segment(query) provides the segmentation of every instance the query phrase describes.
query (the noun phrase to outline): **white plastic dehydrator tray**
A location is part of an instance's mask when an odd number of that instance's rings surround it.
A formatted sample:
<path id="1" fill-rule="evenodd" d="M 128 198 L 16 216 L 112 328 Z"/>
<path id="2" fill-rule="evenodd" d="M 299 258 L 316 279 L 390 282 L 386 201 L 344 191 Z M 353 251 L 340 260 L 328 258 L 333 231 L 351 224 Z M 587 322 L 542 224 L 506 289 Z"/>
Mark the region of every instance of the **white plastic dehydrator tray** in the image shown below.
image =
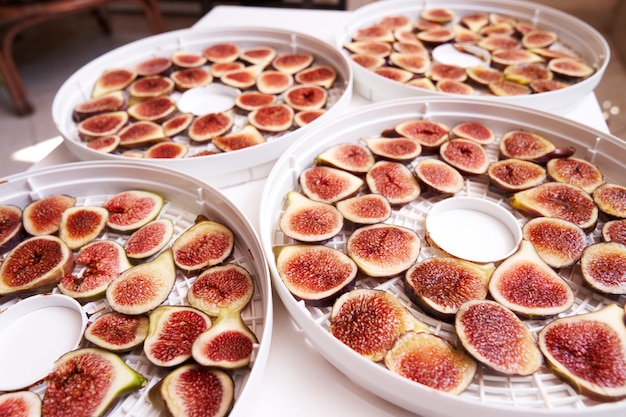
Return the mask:
<path id="1" fill-rule="evenodd" d="M 286 206 L 285 196 L 288 191 L 300 189 L 298 179 L 303 170 L 313 165 L 315 157 L 330 146 L 346 142 L 358 142 L 360 138 L 375 136 L 403 121 L 424 119 L 441 122 L 451 127 L 463 121 L 475 121 L 483 123 L 492 129 L 498 138 L 507 131 L 517 129 L 533 131 L 561 146 L 571 145 L 577 149 L 575 155 L 595 163 L 602 169 L 607 181 L 622 183 L 626 173 L 623 161 L 626 156 L 626 144 L 617 138 L 589 127 L 525 107 L 459 98 L 429 98 L 419 97 L 372 104 L 335 119 L 304 136 L 298 144 L 289 148 L 272 169 L 262 194 L 259 217 L 261 243 L 268 259 L 274 287 L 294 320 L 317 350 L 342 373 L 367 390 L 403 408 L 426 417 L 455 417 L 459 415 L 479 415 L 487 417 L 514 416 L 617 416 L 626 412 L 626 401 L 600 403 L 578 394 L 568 385 L 560 380 L 544 366 L 530 377 L 506 377 L 481 366 L 468 389 L 457 397 L 439 392 L 393 374 L 382 365 L 365 359 L 333 337 L 328 331 L 330 307 L 319 308 L 307 306 L 293 297 L 279 277 L 272 248 L 296 242 L 284 236 L 279 227 L 279 219 Z M 416 230 L 422 241 L 421 259 L 437 256 L 424 237 L 425 220 L 432 207 L 445 198 L 429 191 L 403 207 L 395 209 L 387 222 Z M 411 302 L 404 292 L 401 274 L 386 281 L 359 276 L 356 288 L 378 288 L 392 293 L 417 317 L 427 323 L 432 331 L 459 346 L 452 324 L 429 317 Z M 558 271 L 570 283 L 575 295 L 574 305 L 563 316 L 593 311 L 613 302 L 624 305 L 626 296 L 617 296 L 612 299 L 591 291 L 583 285 L 579 269 L 575 266 Z M 482 199 L 508 209 L 521 225 L 528 219 L 508 205 L 508 196 L 493 189 L 485 175 L 466 177 L 464 190 L 455 196 Z M 348 225 L 341 233 L 324 244 L 343 251 L 351 229 Z M 539 320 L 525 320 L 526 324 L 534 335 L 547 321 Z M 498 156 L 498 143 L 485 146 L 490 160 L 495 161 Z M 601 240 L 600 223 L 590 237 L 590 243 Z M 419 157 L 408 165 L 413 169 Z"/>
<path id="2" fill-rule="evenodd" d="M 416 22 L 422 10 L 438 8 L 448 8 L 455 12 L 457 21 L 460 16 L 475 12 L 494 13 L 531 23 L 542 29 L 555 32 L 558 36 L 557 46 L 577 53 L 585 63 L 595 69 L 595 74 L 573 85 L 556 91 L 519 96 L 499 97 L 477 93 L 471 97 L 536 108 L 558 114 L 565 114 L 578 104 L 580 99 L 593 91 L 602 78 L 610 59 L 610 50 L 608 44 L 601 34 L 588 24 L 575 17 L 551 7 L 527 1 L 507 0 L 386 0 L 368 4 L 354 11 L 350 18 L 337 31 L 335 40 L 337 48 L 343 51 L 344 55 L 350 56 L 342 46 L 349 42 L 358 29 L 372 25 L 383 17 L 395 15 L 404 15 Z M 354 91 L 362 95 L 371 101 L 379 101 L 397 98 L 423 96 L 455 97 L 459 95 L 426 90 L 405 85 L 380 76 L 350 60 L 354 73 Z"/>
<path id="3" fill-rule="evenodd" d="M 207 156 L 189 157 L 174 159 L 149 159 L 150 163 L 180 170 L 194 175 L 215 186 L 228 186 L 266 177 L 273 163 L 287 147 L 308 130 L 339 113 L 349 103 L 352 93 L 352 69 L 343 55 L 330 45 L 314 37 L 296 32 L 276 29 L 248 27 L 229 27 L 223 28 L 182 29 L 148 37 L 113 50 L 86 64 L 67 79 L 56 94 L 52 107 L 53 120 L 67 147 L 81 160 L 99 160 L 128 161 L 134 158 L 113 154 L 108 154 L 87 148 L 79 137 L 76 124 L 72 119 L 72 111 L 76 105 L 89 99 L 96 79 L 106 70 L 114 68 L 132 68 L 141 61 L 153 57 L 169 57 L 176 51 L 202 52 L 204 48 L 216 43 L 229 42 L 237 44 L 242 50 L 254 46 L 271 46 L 280 54 L 298 52 L 314 54 L 314 65 L 330 65 L 337 71 L 337 79 L 329 91 L 325 114 L 308 125 L 300 128 L 292 128 L 285 132 L 271 134 L 265 133 L 267 142 L 247 148 Z M 242 113 L 236 113 L 232 132 L 240 130 L 247 122 L 247 117 Z M 188 155 L 205 150 L 216 150 L 215 146 L 204 144 L 191 144 Z M 175 136 L 174 141 L 189 142 L 188 138 Z M 177 102 L 181 96 L 178 91 L 170 96 Z M 217 79 L 209 85 L 223 86 Z M 212 105 L 207 113 L 215 111 Z M 213 95 L 213 100 L 221 99 Z M 197 110 L 203 106 L 194 106 Z"/>
<path id="4" fill-rule="evenodd" d="M 241 312 L 244 321 L 257 337 L 259 342 L 255 344 L 251 365 L 232 372 L 235 383 L 235 403 L 231 416 L 250 416 L 255 408 L 256 395 L 268 357 L 272 331 L 272 297 L 268 267 L 258 236 L 247 218 L 218 190 L 193 176 L 174 170 L 144 163 L 111 161 L 93 161 L 57 165 L 7 177 L 0 184 L 0 204 L 12 204 L 21 207 L 36 199 L 52 194 L 68 194 L 77 197 L 76 205 L 100 205 L 113 194 L 132 189 L 149 190 L 163 195 L 165 203 L 159 217 L 171 219 L 175 226 L 174 235 L 168 246 L 173 242 L 176 237 L 194 223 L 199 214 L 228 226 L 235 235 L 235 247 L 232 254 L 226 261 L 237 264 L 247 269 L 254 278 L 255 290 L 251 303 Z M 121 399 L 107 415 L 112 416 L 152 416 L 160 414 L 147 397 L 148 392 L 168 370 L 151 365 L 140 347 L 122 356 L 129 365 L 149 380 L 145 387 Z M 196 276 L 186 276 L 177 269 L 177 280 L 164 305 L 188 305 L 186 294 Z M 105 300 L 98 300 L 83 305 L 83 312 L 90 317 L 110 310 Z M 0 312 L 14 305 L 18 305 L 23 296 L 2 296 L 0 300 Z M 129 236 L 113 232 L 107 228 L 98 239 L 111 239 L 123 244 Z M 46 384 L 38 384 L 31 389 L 37 393 L 43 395 Z M 43 348 L 49 345 L 44 340 L 38 340 L 38 345 Z M 6 250 L 2 250 L 0 260 L 6 255 Z M 33 329 L 23 328 L 24 333 Z M 80 346 L 86 346 L 84 339 Z"/>

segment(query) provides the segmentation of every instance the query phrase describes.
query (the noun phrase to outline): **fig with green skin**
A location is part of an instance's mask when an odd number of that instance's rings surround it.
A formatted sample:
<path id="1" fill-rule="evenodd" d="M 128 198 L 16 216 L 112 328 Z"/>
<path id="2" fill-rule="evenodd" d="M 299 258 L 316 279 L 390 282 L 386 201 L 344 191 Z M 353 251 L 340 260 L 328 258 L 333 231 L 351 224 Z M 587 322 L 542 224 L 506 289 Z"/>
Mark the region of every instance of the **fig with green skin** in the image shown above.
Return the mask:
<path id="1" fill-rule="evenodd" d="M 95 138 L 88 141 L 85 146 L 90 149 L 91 149 L 106 153 L 110 153 L 114 151 L 118 147 L 121 142 L 121 138 L 117 135 L 109 135 Z"/>
<path id="2" fill-rule="evenodd" d="M 240 58 L 252 64 L 266 63 L 270 63 L 274 59 L 276 55 L 276 50 L 269 46 L 255 46 L 247 49 L 241 52 Z"/>
<path id="3" fill-rule="evenodd" d="M 72 271 L 74 266 L 74 260 L 71 251 L 63 241 L 55 236 L 43 235 L 32 237 L 22 241 L 9 252 L 0 265 L 0 295 L 13 294 L 28 292 L 40 292 L 53 287 L 59 283 L 64 276 Z"/>
<path id="4" fill-rule="evenodd" d="M 496 137 L 493 131 L 488 127 L 482 123 L 474 121 L 463 122 L 456 125 L 451 129 L 451 133 L 457 137 L 472 140 L 480 144 L 485 145 L 495 142 Z"/>
<path id="5" fill-rule="evenodd" d="M 202 54 L 189 51 L 179 50 L 173 52 L 171 58 L 172 62 L 176 67 L 183 68 L 196 68 L 201 66 L 205 64 L 207 60 Z"/>
<path id="6" fill-rule="evenodd" d="M 139 62 L 134 68 L 138 75 L 143 77 L 156 75 L 158 74 L 162 74 L 170 70 L 172 66 L 172 62 L 170 58 L 166 57 L 152 57 Z"/>
<path id="7" fill-rule="evenodd" d="M 213 76 L 206 69 L 200 68 L 188 68 L 180 70 L 174 71 L 170 76 L 179 90 L 186 90 L 207 85 L 213 81 Z"/>
<path id="8" fill-rule="evenodd" d="M 457 138 L 443 143 L 440 148 L 440 157 L 446 162 L 463 173 L 475 175 L 486 173 L 489 165 L 488 156 L 483 146 L 471 140 L 461 138 Z"/>
<path id="9" fill-rule="evenodd" d="M 210 113 L 200 116 L 193 120 L 188 128 L 188 134 L 190 139 L 195 142 L 207 142 L 213 138 L 227 133 L 232 127 L 234 123 L 234 117 L 232 112 L 220 112 L 218 113 Z"/>
<path id="10" fill-rule="evenodd" d="M 151 261 L 136 265 L 124 271 L 117 277 L 112 280 L 106 289 L 106 299 L 109 305 L 113 310 L 123 314 L 134 315 L 141 315 L 154 309 L 167 299 L 176 279 L 176 271 L 171 250 L 167 249 Z"/>
<path id="11" fill-rule="evenodd" d="M 174 417 L 191 417 L 195 416 L 212 417 L 226 417 L 233 407 L 235 386 L 233 379 L 227 372 L 216 368 L 209 368 L 196 364 L 185 364 L 173 370 L 163 377 L 149 392 L 149 397 L 152 403 L 156 405 L 168 415 Z"/>
<path id="12" fill-rule="evenodd" d="M 365 55 L 372 56 L 380 58 L 384 58 L 388 56 L 392 53 L 392 47 L 389 43 L 385 42 L 363 41 L 357 41 L 353 42 L 347 43 L 342 46 L 354 54 L 361 55 Z M 381 64 L 376 67 L 382 66 Z"/>
<path id="13" fill-rule="evenodd" d="M 331 204 L 310 199 L 294 190 L 287 193 L 287 206 L 280 218 L 279 222 L 279 226 L 282 232 L 287 236 L 298 241 L 311 243 L 324 241 L 330 239 L 339 233 L 343 228 L 343 215 Z"/>
<path id="14" fill-rule="evenodd" d="M 297 112 L 294 116 L 294 121 L 295 125 L 299 127 L 303 127 L 312 122 L 324 114 L 325 114 L 326 110 L 322 109 L 318 109 L 316 110 L 306 110 Z"/>
<path id="15" fill-rule="evenodd" d="M 74 206 L 66 209 L 62 214 L 59 229 L 59 236 L 67 245 L 72 250 L 78 249 L 98 237 L 105 228 L 109 213 L 107 209 L 97 206 L 92 207 L 82 206 L 78 207 Z"/>
<path id="16" fill-rule="evenodd" d="M 326 103 L 328 98 L 328 94 L 325 88 L 312 84 L 306 84 L 304 85 L 298 85 L 290 88 L 283 94 L 283 100 L 296 111 L 321 109 Z"/>
<path id="17" fill-rule="evenodd" d="M 609 294 L 626 294 L 626 246 L 620 243 L 614 242 L 598 242 L 586 247 L 583 252 L 580 261 L 582 274 L 585 281 L 591 288 L 602 293 Z"/>
<path id="18" fill-rule="evenodd" d="M 584 231 L 576 225 L 568 221 L 556 218 L 544 217 L 537 217 L 528 221 L 523 227 L 523 238 L 531 242 L 534 248 L 543 261 L 553 268 L 561 268 L 573 265 L 579 260 L 587 244 L 587 237 Z"/>
<path id="19" fill-rule="evenodd" d="M 368 289 L 355 289 L 344 294 L 335 301 L 331 310 L 329 331 L 333 336 L 359 354 L 375 363 L 383 360 L 388 351 L 392 349 L 394 344 L 398 337 L 408 331 L 428 331 L 428 327 L 411 314 L 394 296 L 382 290 Z"/>
<path id="20" fill-rule="evenodd" d="M 284 104 L 279 103 L 271 105 L 264 106 L 254 110 L 248 114 L 248 121 L 258 129 L 270 132 L 282 132 L 291 128 L 293 124 L 294 112 L 293 108 L 291 106 Z"/>
<path id="21" fill-rule="evenodd" d="M 47 387 L 44 395 L 42 407 L 42 416 L 49 417 L 95 417 L 104 415 L 120 397 L 127 393 L 136 391 L 145 386 L 146 380 L 143 376 L 131 368 L 116 354 L 97 348 L 82 348 L 65 354 L 55 361 L 53 370 L 46 378 Z"/>
<path id="22" fill-rule="evenodd" d="M 614 242 L 621 243 L 626 245 L 626 219 L 622 219 L 618 220 L 611 220 L 605 223 L 601 230 L 604 241 L 609 242 Z"/>
<path id="23" fill-rule="evenodd" d="M 355 41 L 368 41 L 391 42 L 394 40 L 393 31 L 390 27 L 379 26 L 374 24 L 369 26 L 358 28 L 351 38 Z"/>
<path id="24" fill-rule="evenodd" d="M 327 166 L 315 166 L 305 169 L 300 175 L 299 182 L 304 194 L 312 200 L 330 204 L 336 202 L 353 195 L 363 186 L 364 182 L 360 177 L 343 170 Z"/>
<path id="25" fill-rule="evenodd" d="M 491 183 L 500 189 L 506 192 L 515 192 L 525 190 L 541 184 L 546 180 L 547 176 L 545 168 L 533 162 L 514 158 L 508 158 L 490 163 L 487 170 L 487 174 Z"/>
<path id="26" fill-rule="evenodd" d="M 534 81 L 547 81 L 552 80 L 554 74 L 541 63 L 530 63 L 528 64 L 523 64 L 508 66 L 503 71 L 507 80 L 519 83 L 519 84 L 528 85 Z"/>
<path id="27" fill-rule="evenodd" d="M 496 50 L 503 49 L 519 48 L 520 42 L 516 39 L 508 35 L 502 35 L 494 34 L 482 38 L 477 44 L 479 46 L 484 49 L 488 51 L 492 51 Z"/>
<path id="28" fill-rule="evenodd" d="M 283 92 L 293 85 L 294 81 L 293 77 L 289 74 L 275 70 L 265 70 L 259 74 L 256 80 L 256 83 L 258 91 L 265 94 L 279 94 Z"/>
<path id="29" fill-rule="evenodd" d="M 242 311 L 249 303 L 253 297 L 255 285 L 251 274 L 244 267 L 234 264 L 216 265 L 204 271 L 203 271 L 191 285 L 187 294 L 187 298 L 191 306 L 197 308 L 202 311 L 213 317 L 217 316 L 221 309 L 227 309 L 235 311 Z"/>
<path id="30" fill-rule="evenodd" d="M 375 162 L 374 154 L 365 146 L 355 143 L 343 143 L 329 147 L 314 158 L 317 164 L 330 166 L 356 174 L 361 174 L 365 173 L 372 167 Z"/>
<path id="31" fill-rule="evenodd" d="M 152 192 L 141 190 L 129 190 L 114 195 L 110 197 L 101 206 L 108 210 L 109 214 L 107 222 L 107 226 L 114 230 L 124 232 L 133 231 L 143 226 L 157 217 L 163 207 L 164 201 L 162 196 Z"/>
<path id="32" fill-rule="evenodd" d="M 592 75 L 595 71 L 594 69 L 583 63 L 569 58 L 554 58 L 548 62 L 548 69 L 561 76 L 569 78 L 586 78 Z"/>
<path id="33" fill-rule="evenodd" d="M 0 205 L 0 249 L 10 247 L 13 242 L 16 242 L 19 237 L 22 230 L 22 209 L 16 205 Z"/>
<path id="34" fill-rule="evenodd" d="M 469 80 L 482 86 L 488 86 L 492 82 L 500 82 L 504 80 L 504 74 L 500 71 L 494 69 L 481 67 L 471 67 L 466 69 Z"/>
<path id="35" fill-rule="evenodd" d="M 366 175 L 366 182 L 368 187 L 372 193 L 380 194 L 387 198 L 392 205 L 402 205 L 410 202 L 414 200 L 420 195 L 421 191 L 420 185 L 415 177 L 408 167 L 401 163 L 381 160 L 375 163 Z"/>
<path id="36" fill-rule="evenodd" d="M 238 45 L 234 43 L 226 42 L 222 42 L 211 45 L 203 49 L 202 53 L 210 62 L 215 63 L 223 63 L 232 62 L 236 60 L 240 55 L 241 51 Z"/>
<path id="37" fill-rule="evenodd" d="M 116 68 L 105 71 L 101 74 L 96 81 L 92 93 L 92 97 L 94 98 L 103 96 L 114 91 L 119 91 L 123 90 L 133 82 L 137 76 L 137 73 L 133 70 L 121 68 Z"/>
<path id="38" fill-rule="evenodd" d="M 391 215 L 392 211 L 391 205 L 385 197 L 379 194 L 366 194 L 345 199 L 336 203 L 335 205 L 337 209 L 343 216 L 347 220 L 356 224 L 370 224 L 381 223 L 388 219 Z"/>
<path id="39" fill-rule="evenodd" d="M 390 55 L 389 59 L 392 64 L 400 68 L 411 72 L 417 74 L 424 74 L 430 67 L 431 63 L 429 58 L 419 54 L 411 53 L 404 53 L 394 52 Z"/>
<path id="40" fill-rule="evenodd" d="M 452 94 L 469 95 L 474 95 L 474 89 L 469 85 L 462 82 L 457 81 L 448 79 L 439 80 L 436 84 L 436 91 Z"/>
<path id="41" fill-rule="evenodd" d="M 110 112 L 98 114 L 87 118 L 81 121 L 77 126 L 78 131 L 81 138 L 86 139 L 112 135 L 117 133 L 128 123 L 129 117 L 127 111 L 116 111 L 114 112 Z"/>
<path id="42" fill-rule="evenodd" d="M 236 62 L 231 62 L 213 63 L 210 68 L 210 72 L 212 76 L 216 78 L 220 78 L 227 73 L 233 71 L 237 71 L 241 70 L 245 68 L 245 64 L 241 62 L 235 61 Z"/>
<path id="43" fill-rule="evenodd" d="M 22 214 L 23 220 L 23 226 L 26 232 L 34 236 L 47 235 L 57 233 L 60 225 L 62 213 L 69 207 L 73 207 L 76 203 L 76 198 L 72 196 L 64 194 L 59 194 L 42 197 L 28 204 L 24 209 Z"/>
<path id="44" fill-rule="evenodd" d="M 438 45 L 453 40 L 455 35 L 454 31 L 450 28 L 444 27 L 436 27 L 434 28 L 428 29 L 417 33 L 417 38 L 422 41 L 426 44 L 431 45 Z"/>
<path id="45" fill-rule="evenodd" d="M 415 75 L 411 72 L 403 69 L 392 67 L 383 67 L 374 69 L 374 73 L 388 79 L 401 83 L 405 83 L 412 79 Z"/>
<path id="46" fill-rule="evenodd" d="M 370 138 L 363 138 L 363 140 L 371 152 L 373 154 L 383 159 L 400 162 L 405 161 L 410 161 L 418 157 L 421 153 L 422 149 L 421 145 L 417 140 L 408 138 L 385 138 L 374 137 Z"/>
<path id="47" fill-rule="evenodd" d="M 138 79 L 129 86 L 129 94 L 133 97 L 141 99 L 145 99 L 157 97 L 169 94 L 173 92 L 175 85 L 174 81 L 171 78 L 159 75 L 155 75 Z"/>
<path id="48" fill-rule="evenodd" d="M 568 158 L 555 158 L 550 160 L 546 165 L 547 173 L 552 179 L 559 182 L 563 182 L 579 186 L 588 193 L 590 193 L 604 182 L 603 174 L 597 166 L 585 160 L 573 156 Z"/>
<path id="49" fill-rule="evenodd" d="M 239 95 L 235 98 L 235 102 L 236 106 L 242 109 L 247 111 L 251 111 L 263 106 L 274 104 L 278 98 L 272 94 L 267 94 L 256 91 L 248 91 Z"/>
<path id="50" fill-rule="evenodd" d="M 422 146 L 425 151 L 432 151 L 438 149 L 440 145 L 449 139 L 450 128 L 442 123 L 425 120 L 413 120 L 400 123 L 393 128 L 398 135 L 409 138 L 416 139 Z"/>
<path id="51" fill-rule="evenodd" d="M 531 89 L 527 86 L 516 82 L 503 80 L 504 81 L 495 81 L 490 83 L 488 87 L 492 94 L 496 96 L 515 96 L 526 95 L 531 94 Z"/>
<path id="52" fill-rule="evenodd" d="M 254 346 L 259 342 L 256 336 L 244 322 L 239 312 L 227 309 L 221 309 L 211 328 L 200 334 L 193 343 L 191 350 L 193 359 L 201 365 L 229 369 L 238 369 L 249 365 L 254 351 Z"/>
<path id="53" fill-rule="evenodd" d="M 624 325 L 624 310 L 615 304 L 610 304 L 597 311 L 568 317 L 559 318 L 547 324 L 538 334 L 538 343 L 546 361 L 552 372 L 567 382 L 578 392 L 598 401 L 616 401 L 626 398 L 626 329 Z"/>
<path id="54" fill-rule="evenodd" d="M 40 397 L 35 393 L 31 391 L 19 391 L 0 394 L 0 415 L 10 417 L 41 417 L 41 407 L 42 405 Z"/>
<path id="55" fill-rule="evenodd" d="M 252 125 L 246 125 L 241 130 L 213 138 L 212 143 L 220 150 L 224 152 L 229 152 L 264 143 L 266 140 L 262 133 L 257 128 Z"/>
<path id="56" fill-rule="evenodd" d="M 257 77 L 261 74 L 265 67 L 263 64 L 256 64 L 237 70 L 228 71 L 219 78 L 221 82 L 229 86 L 241 89 L 245 89 L 253 87 L 256 83 Z"/>
<path id="57" fill-rule="evenodd" d="M 212 324 L 211 318 L 203 312 L 193 307 L 168 305 L 158 307 L 150 313 L 148 334 L 144 342 L 143 351 L 149 361 L 158 367 L 170 367 L 178 365 L 191 358 L 193 344 L 200 334 L 211 328 Z"/>
<path id="58" fill-rule="evenodd" d="M 200 220 L 192 226 L 184 231 L 172 244 L 172 251 L 175 264 L 184 271 L 195 271 L 221 263 L 232 253 L 234 246 L 234 235 L 230 228 L 220 223 L 209 220 Z"/>
<path id="59" fill-rule="evenodd" d="M 137 121 L 127 125 L 120 130 L 117 133 L 120 138 L 120 146 L 128 147 L 132 147 L 146 144 L 161 140 L 165 138 L 165 135 L 162 127 L 157 123 L 150 121 Z"/>
<path id="60" fill-rule="evenodd" d="M 181 133 L 186 130 L 194 119 L 194 115 L 190 113 L 180 113 L 170 118 L 162 123 L 163 132 L 166 137 L 173 137 Z"/>
<path id="61" fill-rule="evenodd" d="M 569 184 L 564 183 L 548 182 L 516 193 L 511 196 L 509 200 L 511 206 L 533 216 L 539 216 L 554 217 L 572 222 L 587 232 L 594 228 L 598 219 L 598 208 L 591 197 L 579 187 Z"/>
<path id="62" fill-rule="evenodd" d="M 474 12 L 476 13 L 470 13 L 463 15 L 460 19 L 460 23 L 464 25 L 469 29 L 474 32 L 478 32 L 481 28 L 489 24 L 489 16 L 484 13 Z"/>
<path id="63" fill-rule="evenodd" d="M 446 340 L 434 334 L 423 332 L 408 331 L 398 337 L 391 350 L 388 351 L 384 358 L 385 365 L 391 372 L 431 388 L 451 394 L 460 394 L 469 386 L 476 372 L 477 366 L 476 362 L 463 351 L 454 347 Z"/>
<path id="64" fill-rule="evenodd" d="M 169 219 L 165 218 L 161 218 L 152 221 L 146 224 L 135 231 L 124 244 L 124 249 L 128 258 L 135 259 L 142 259 L 147 258 L 157 253 L 167 245 L 173 236 L 174 230 L 173 222 Z"/>
<path id="65" fill-rule="evenodd" d="M 326 89 L 332 88 L 337 76 L 336 70 L 332 67 L 327 65 L 316 65 L 297 72 L 294 77 L 296 82 L 303 84 L 311 84 L 320 86 Z"/>
<path id="66" fill-rule="evenodd" d="M 97 346 L 112 352 L 120 353 L 130 351 L 142 345 L 148 333 L 149 325 L 149 317 L 142 315 L 126 315 L 113 311 L 101 315 L 96 318 L 86 327 L 85 334 L 85 339 Z"/>
<path id="67" fill-rule="evenodd" d="M 545 263 L 534 248 L 531 242 L 523 240 L 515 253 L 498 265 L 491 277 L 489 284 L 489 294 L 496 301 L 522 317 L 542 318 L 556 315 L 566 311 L 571 307 L 574 301 L 574 295 L 572 290 L 565 280 L 558 275 L 549 265 Z"/>
<path id="68" fill-rule="evenodd" d="M 353 288 L 358 269 L 354 261 L 342 252 L 333 248 L 320 245 L 299 244 L 274 247 L 273 251 L 276 258 L 276 264 L 279 275 L 286 287 L 297 300 L 303 300 L 306 305 L 323 307 L 331 305 L 338 296 Z"/>
<path id="69" fill-rule="evenodd" d="M 401 226 L 381 223 L 377 224 L 364 226 L 355 230 L 349 238 L 346 244 L 346 253 L 357 265 L 362 272 L 371 277 L 383 278 L 395 276 L 407 270 L 417 261 L 421 248 L 421 240 L 415 231 Z"/>
<path id="70" fill-rule="evenodd" d="M 592 194 L 593 200 L 597 205 L 600 211 L 612 218 L 626 218 L 626 187 L 612 183 L 604 183 L 595 189 Z"/>
<path id="71" fill-rule="evenodd" d="M 455 329 L 461 343 L 467 352 L 478 361 L 490 368 L 507 375 L 531 375 L 539 369 L 542 363 L 542 355 L 530 332 L 513 312 L 499 303 L 489 300 L 470 300 L 461 305 L 455 319 Z"/>
<path id="72" fill-rule="evenodd" d="M 118 111 L 123 110 L 123 108 L 126 104 L 126 99 L 124 93 L 121 91 L 116 91 L 88 100 L 79 104 L 73 109 L 72 118 L 74 121 L 79 122 L 87 118 L 98 114 Z"/>
<path id="73" fill-rule="evenodd" d="M 171 159 L 180 158 L 184 157 L 187 153 L 189 148 L 185 143 L 174 142 L 169 140 L 149 146 L 144 155 L 145 158 L 150 158 Z"/>
<path id="74" fill-rule="evenodd" d="M 437 159 L 428 158 L 419 161 L 415 168 L 415 173 L 418 179 L 428 187 L 438 193 L 447 194 L 454 194 L 461 191 L 465 186 L 464 178 L 458 170 L 447 163 Z"/>

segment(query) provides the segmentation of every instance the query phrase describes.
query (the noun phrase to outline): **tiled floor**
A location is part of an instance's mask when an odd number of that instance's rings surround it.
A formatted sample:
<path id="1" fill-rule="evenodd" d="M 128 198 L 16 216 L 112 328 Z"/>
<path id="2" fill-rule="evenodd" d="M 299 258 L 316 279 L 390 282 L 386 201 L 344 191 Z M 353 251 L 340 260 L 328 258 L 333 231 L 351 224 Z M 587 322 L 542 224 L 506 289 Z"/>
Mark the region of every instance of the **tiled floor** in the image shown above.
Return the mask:
<path id="1" fill-rule="evenodd" d="M 26 169 L 60 141 L 51 116 L 51 105 L 56 92 L 62 84 L 74 71 L 103 53 L 122 45 L 150 35 L 149 29 L 143 15 L 131 13 L 116 13 L 109 14 L 113 35 L 104 35 L 91 17 L 87 15 L 79 19 L 67 18 L 40 25 L 25 32 L 15 45 L 15 54 L 17 63 L 36 109 L 35 114 L 25 117 L 14 115 L 7 92 L 0 83 L 0 178 Z M 614 135 L 626 138 L 626 70 L 617 58 L 613 57 L 603 80 L 596 91 L 599 102 L 606 111 L 609 127 Z M 168 30 L 190 27 L 201 17 L 201 12 L 165 13 L 164 17 Z"/>

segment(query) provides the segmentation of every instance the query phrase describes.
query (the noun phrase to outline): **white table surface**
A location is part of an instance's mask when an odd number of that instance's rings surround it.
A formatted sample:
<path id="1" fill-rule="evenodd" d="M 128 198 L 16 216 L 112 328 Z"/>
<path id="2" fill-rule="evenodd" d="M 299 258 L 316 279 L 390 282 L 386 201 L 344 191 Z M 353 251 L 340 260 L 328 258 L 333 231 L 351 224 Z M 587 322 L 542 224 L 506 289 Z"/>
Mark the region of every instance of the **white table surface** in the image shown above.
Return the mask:
<path id="1" fill-rule="evenodd" d="M 372 394 L 350 380 L 330 364 L 308 342 L 304 334 L 295 325 L 278 296 L 274 293 L 274 313 L 273 334 L 268 362 L 263 377 L 262 389 L 253 396 L 246 397 L 245 409 L 249 412 L 241 415 L 318 417 L 323 416 L 375 416 L 379 417 L 394 416 L 398 417 L 415 415 Z M 322 10 L 307 10 L 233 6 L 218 6 L 197 22 L 193 28 L 228 26 L 256 26 L 291 30 L 314 36 L 333 45 L 336 30 L 350 17 L 350 12 Z M 253 226 L 258 230 L 258 206 L 265 180 L 257 180 L 252 182 L 220 189 L 250 220 Z M 595 96 L 591 94 L 581 100 L 580 106 L 563 116 L 606 132 L 608 129 Z M 33 169 L 77 160 L 61 143 L 46 158 L 34 165 Z M 365 98 L 355 95 L 347 110 L 367 104 Z"/>

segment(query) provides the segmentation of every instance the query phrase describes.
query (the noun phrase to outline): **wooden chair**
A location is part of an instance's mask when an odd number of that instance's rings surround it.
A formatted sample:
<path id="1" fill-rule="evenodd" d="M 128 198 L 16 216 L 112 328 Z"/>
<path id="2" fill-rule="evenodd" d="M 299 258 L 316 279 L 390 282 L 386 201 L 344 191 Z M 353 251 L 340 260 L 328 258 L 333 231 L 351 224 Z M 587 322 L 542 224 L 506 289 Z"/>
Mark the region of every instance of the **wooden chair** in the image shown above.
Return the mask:
<path id="1" fill-rule="evenodd" d="M 153 33 L 160 33 L 165 31 L 165 27 L 157 0 L 33 0 L 27 1 L 21 0 L 0 0 L 0 72 L 4 78 L 4 82 L 18 114 L 27 115 L 33 112 L 33 107 L 28 97 L 28 93 L 15 64 L 13 57 L 13 43 L 18 34 L 31 26 L 69 14 L 90 11 L 94 12 L 99 23 L 105 32 L 111 31 L 108 24 L 98 12 L 98 8 L 112 2 L 130 1 L 141 7 L 144 12 Z"/>

